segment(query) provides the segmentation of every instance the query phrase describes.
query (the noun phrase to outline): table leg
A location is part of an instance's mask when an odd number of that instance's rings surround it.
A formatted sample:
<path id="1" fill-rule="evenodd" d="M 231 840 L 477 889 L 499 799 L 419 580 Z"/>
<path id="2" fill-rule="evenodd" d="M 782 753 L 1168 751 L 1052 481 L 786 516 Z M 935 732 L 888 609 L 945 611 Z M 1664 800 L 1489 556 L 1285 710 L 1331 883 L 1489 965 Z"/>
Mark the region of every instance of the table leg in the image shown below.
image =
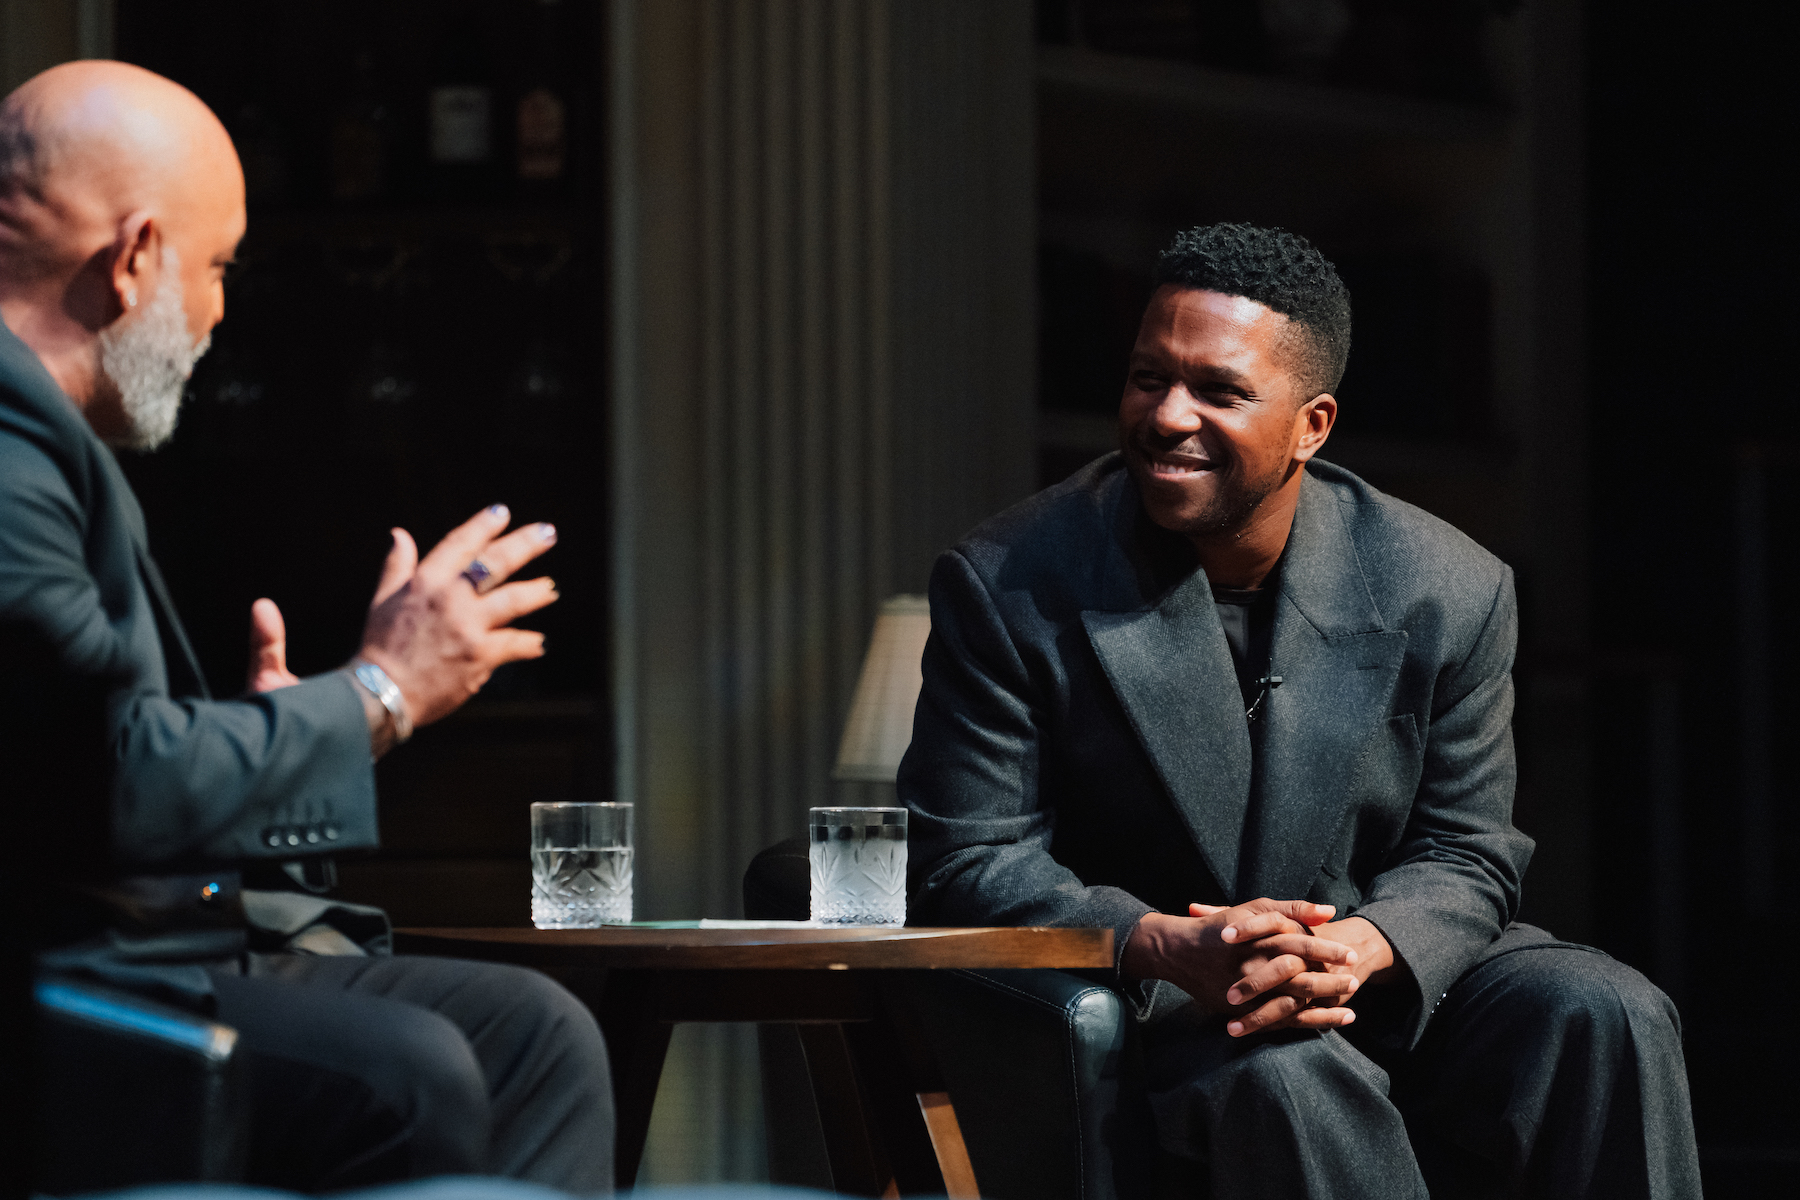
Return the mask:
<path id="1" fill-rule="evenodd" d="M 882 1140 L 870 1118 L 865 1087 L 859 1079 L 845 1025 L 835 1023 L 798 1024 L 797 1029 L 812 1083 L 834 1189 L 839 1194 L 897 1198 L 901 1192 Z"/>
<path id="2" fill-rule="evenodd" d="M 952 1200 L 980 1200 L 975 1176 L 956 1116 L 927 1040 L 912 1011 L 904 989 L 884 985 L 873 1020 L 845 1023 L 802 1024 L 797 1026 L 811 1079 L 835 1190 L 843 1194 L 875 1196 L 946 1195 Z"/>
<path id="3" fill-rule="evenodd" d="M 905 1043 L 904 1026 L 885 1018 L 843 1027 L 844 1036 L 852 1052 L 863 1089 L 865 1109 L 889 1162 L 900 1195 L 945 1195 L 945 1183 L 917 1097 L 920 1090 L 909 1062 L 912 1048 Z"/>
<path id="4" fill-rule="evenodd" d="M 947 1092 L 919 1092 L 917 1099 L 927 1127 L 948 1200 L 979 1200 L 980 1193 L 958 1120 Z"/>
<path id="5" fill-rule="evenodd" d="M 657 993 L 661 981 L 651 972 L 611 971 L 595 1013 L 607 1043 L 612 1074 L 616 1128 L 614 1158 L 616 1188 L 624 1190 L 634 1187 L 648 1133 L 652 1111 L 673 1027 L 658 1018 Z"/>
<path id="6" fill-rule="evenodd" d="M 929 1039 L 913 1005 L 906 978 L 891 979 L 882 990 L 882 1015 L 873 1030 L 878 1031 L 886 1060 L 885 1069 L 899 1082 L 903 1081 L 908 1116 L 889 1116 L 889 1127 L 904 1130 L 917 1178 L 928 1180 L 929 1190 L 953 1200 L 980 1200 L 976 1178 L 958 1120 Z M 900 1087 L 890 1087 L 891 1094 L 900 1095 Z"/>

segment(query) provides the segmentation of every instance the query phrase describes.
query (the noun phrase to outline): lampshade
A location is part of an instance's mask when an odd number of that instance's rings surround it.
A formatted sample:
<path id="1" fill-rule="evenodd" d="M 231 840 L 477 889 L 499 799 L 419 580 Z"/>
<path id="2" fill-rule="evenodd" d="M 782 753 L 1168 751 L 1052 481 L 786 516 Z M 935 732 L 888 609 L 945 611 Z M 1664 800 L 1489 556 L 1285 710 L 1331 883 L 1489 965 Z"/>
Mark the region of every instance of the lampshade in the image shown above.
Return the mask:
<path id="1" fill-rule="evenodd" d="M 929 605 L 924 596 L 902 595 L 889 598 L 881 606 L 853 698 L 832 777 L 841 781 L 894 782 L 901 758 L 911 741 L 914 710 L 921 687 L 921 658 L 930 629 Z"/>

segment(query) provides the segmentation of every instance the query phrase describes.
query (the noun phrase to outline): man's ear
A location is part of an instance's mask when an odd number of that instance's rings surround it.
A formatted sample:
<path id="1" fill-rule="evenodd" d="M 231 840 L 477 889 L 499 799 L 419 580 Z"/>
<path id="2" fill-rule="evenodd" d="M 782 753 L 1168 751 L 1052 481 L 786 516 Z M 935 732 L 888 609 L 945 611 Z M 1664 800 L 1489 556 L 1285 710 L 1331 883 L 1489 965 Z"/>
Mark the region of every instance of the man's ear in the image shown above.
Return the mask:
<path id="1" fill-rule="evenodd" d="M 135 307 L 155 288 L 160 257 L 157 251 L 161 241 L 159 224 L 148 211 L 138 210 L 121 219 L 112 249 L 109 276 L 112 298 L 117 307 L 113 318 Z"/>
<path id="2" fill-rule="evenodd" d="M 1309 461 L 1325 443 L 1334 425 L 1338 406 L 1335 397 L 1329 393 L 1322 393 L 1301 406 L 1295 416 L 1297 434 L 1294 460 L 1301 463 Z"/>

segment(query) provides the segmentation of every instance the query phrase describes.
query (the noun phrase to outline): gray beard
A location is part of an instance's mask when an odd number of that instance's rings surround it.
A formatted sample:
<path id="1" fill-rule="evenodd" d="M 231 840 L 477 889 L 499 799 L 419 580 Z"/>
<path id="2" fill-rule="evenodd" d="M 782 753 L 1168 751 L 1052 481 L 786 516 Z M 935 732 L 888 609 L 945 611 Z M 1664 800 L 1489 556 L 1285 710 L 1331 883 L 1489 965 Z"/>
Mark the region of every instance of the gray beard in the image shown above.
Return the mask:
<path id="1" fill-rule="evenodd" d="M 167 442 L 175 430 L 185 387 L 195 364 L 210 348 L 210 333 L 194 344 L 188 328 L 180 281 L 178 256 L 172 247 L 165 247 L 161 256 L 162 280 L 137 321 L 112 326 L 101 332 L 98 339 L 99 369 L 118 391 L 127 423 L 126 433 L 114 442 L 125 449 L 151 451 Z"/>

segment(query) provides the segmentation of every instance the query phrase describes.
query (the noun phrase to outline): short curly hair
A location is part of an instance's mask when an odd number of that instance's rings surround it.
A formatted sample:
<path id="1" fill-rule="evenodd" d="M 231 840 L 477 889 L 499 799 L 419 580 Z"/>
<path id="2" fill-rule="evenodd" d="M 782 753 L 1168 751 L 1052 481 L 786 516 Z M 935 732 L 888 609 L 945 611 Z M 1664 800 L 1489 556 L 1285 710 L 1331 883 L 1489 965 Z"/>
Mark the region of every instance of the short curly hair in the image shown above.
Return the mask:
<path id="1" fill-rule="evenodd" d="M 1337 389 L 1345 370 L 1351 341 L 1351 297 L 1333 265 L 1307 240 L 1284 230 L 1243 224 L 1222 223 L 1185 230 L 1160 254 L 1153 276 L 1155 284 L 1208 290 L 1247 298 L 1285 315 L 1299 328 L 1297 374 L 1309 390 L 1305 398 Z"/>

